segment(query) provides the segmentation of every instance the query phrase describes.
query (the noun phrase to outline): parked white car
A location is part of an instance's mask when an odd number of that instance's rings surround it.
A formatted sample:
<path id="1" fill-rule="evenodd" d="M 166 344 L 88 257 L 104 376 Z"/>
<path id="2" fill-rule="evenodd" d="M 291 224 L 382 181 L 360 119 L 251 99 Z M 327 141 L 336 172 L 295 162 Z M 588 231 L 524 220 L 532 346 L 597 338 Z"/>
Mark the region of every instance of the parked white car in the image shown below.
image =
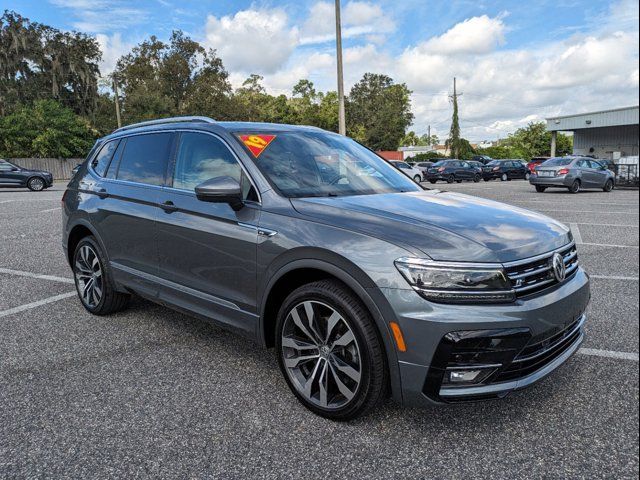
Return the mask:
<path id="1" fill-rule="evenodd" d="M 396 168 L 406 175 L 413 179 L 417 183 L 423 182 L 423 176 L 422 171 L 417 168 L 413 167 L 407 163 L 402 161 L 391 160 L 389 163 Z"/>

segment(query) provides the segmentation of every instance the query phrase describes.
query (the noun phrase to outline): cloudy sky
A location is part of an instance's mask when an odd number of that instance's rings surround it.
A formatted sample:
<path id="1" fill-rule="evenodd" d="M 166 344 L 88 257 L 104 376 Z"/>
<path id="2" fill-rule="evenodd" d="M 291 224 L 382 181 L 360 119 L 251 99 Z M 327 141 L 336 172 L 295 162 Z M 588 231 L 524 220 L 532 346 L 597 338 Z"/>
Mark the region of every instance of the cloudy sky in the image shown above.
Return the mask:
<path id="1" fill-rule="evenodd" d="M 449 99 L 454 75 L 458 78 L 463 136 L 475 141 L 499 138 L 530 121 L 550 116 L 639 104 L 638 0 L 532 0 L 528 1 L 442 0 L 342 0 L 346 90 L 366 72 L 385 73 L 413 90 L 414 130 L 422 135 L 430 124 L 433 132 L 445 137 L 449 127 L 451 108 Z M 0 0 L 0 9 L 13 9 L 33 20 L 64 29 L 76 29 L 95 35 L 103 48 L 103 74 L 112 69 L 118 57 L 150 34 L 166 40 L 173 29 L 182 29 L 198 41 L 217 50 L 237 87 L 251 72 L 264 75 L 266 88 L 273 93 L 288 93 L 299 78 L 309 78 L 322 90 L 335 89 L 335 54 L 333 1 L 299 0 L 232 1 L 228 0 Z"/>

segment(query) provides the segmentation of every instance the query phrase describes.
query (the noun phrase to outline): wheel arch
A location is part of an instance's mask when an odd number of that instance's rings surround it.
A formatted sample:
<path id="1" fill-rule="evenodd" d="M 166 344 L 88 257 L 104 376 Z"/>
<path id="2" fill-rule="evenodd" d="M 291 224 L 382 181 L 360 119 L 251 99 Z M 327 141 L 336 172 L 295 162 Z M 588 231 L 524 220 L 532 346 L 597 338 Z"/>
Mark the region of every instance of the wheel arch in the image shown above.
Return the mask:
<path id="1" fill-rule="evenodd" d="M 73 261 L 73 255 L 75 251 L 75 248 L 82 238 L 89 236 L 93 236 L 100 246 L 104 255 L 108 258 L 108 254 L 99 236 L 92 225 L 87 221 L 83 219 L 78 219 L 73 226 L 70 227 L 65 241 L 67 258 L 69 265 L 72 265 Z"/>
<path id="2" fill-rule="evenodd" d="M 331 259 L 308 258 L 299 258 L 288 261 L 277 268 L 266 284 L 261 297 L 259 323 L 257 332 L 259 341 L 267 348 L 274 347 L 276 318 L 281 303 L 288 294 L 300 286 L 320 279 L 333 278 L 345 284 L 364 305 L 372 316 L 386 355 L 392 395 L 397 402 L 402 402 L 399 366 L 396 352 L 388 322 L 394 318 L 394 313 L 383 294 L 366 274 L 354 264 L 334 253 L 322 251 Z"/>

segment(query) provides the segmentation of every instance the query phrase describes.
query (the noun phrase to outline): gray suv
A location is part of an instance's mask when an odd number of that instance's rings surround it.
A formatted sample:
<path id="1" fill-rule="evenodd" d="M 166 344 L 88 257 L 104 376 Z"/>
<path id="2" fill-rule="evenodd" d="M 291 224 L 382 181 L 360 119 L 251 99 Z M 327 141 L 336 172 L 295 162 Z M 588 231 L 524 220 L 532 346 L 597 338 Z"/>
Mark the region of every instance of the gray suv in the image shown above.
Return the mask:
<path id="1" fill-rule="evenodd" d="M 274 347 L 282 374 L 294 395 L 311 411 L 334 420 L 353 419 L 374 407 L 387 392 L 404 405 L 421 406 L 500 397 L 540 380 L 566 361 L 580 346 L 590 294 L 588 275 L 581 269 L 570 229 L 552 219 L 524 209 L 456 193 L 425 190 L 369 150 L 346 137 L 310 127 L 253 123 L 216 122 L 203 116 L 160 120 L 125 127 L 98 141 L 63 196 L 63 246 L 74 275 L 79 297 L 87 311 L 101 316 L 125 308 L 132 293 L 242 333 L 264 347 Z"/>

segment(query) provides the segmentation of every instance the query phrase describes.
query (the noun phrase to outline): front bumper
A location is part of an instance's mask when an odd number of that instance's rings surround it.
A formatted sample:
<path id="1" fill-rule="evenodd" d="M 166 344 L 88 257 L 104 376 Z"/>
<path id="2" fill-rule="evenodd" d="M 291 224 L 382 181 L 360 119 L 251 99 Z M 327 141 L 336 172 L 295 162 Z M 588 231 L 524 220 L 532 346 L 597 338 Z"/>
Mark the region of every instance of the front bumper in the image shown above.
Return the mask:
<path id="1" fill-rule="evenodd" d="M 403 403 L 409 406 L 421 406 L 467 400 L 502 397 L 513 391 L 526 387 L 542 379 L 565 362 L 578 349 L 583 337 L 582 327 L 586 318 L 584 314 L 590 298 L 589 278 L 580 267 L 574 276 L 564 283 L 528 297 L 521 298 L 512 304 L 475 306 L 437 304 L 424 300 L 413 291 L 401 289 L 384 289 L 384 293 L 395 312 L 407 346 L 407 351 L 398 353 Z M 529 331 L 531 339 L 544 339 L 575 324 L 580 326 L 562 351 L 546 362 L 520 376 L 498 374 L 488 379 L 488 383 L 462 387 L 442 385 L 445 369 L 440 371 L 436 355 L 445 336 L 453 332 L 484 331 L 503 331 L 508 328 Z M 502 367 L 506 371 L 510 365 L 507 361 Z"/>

